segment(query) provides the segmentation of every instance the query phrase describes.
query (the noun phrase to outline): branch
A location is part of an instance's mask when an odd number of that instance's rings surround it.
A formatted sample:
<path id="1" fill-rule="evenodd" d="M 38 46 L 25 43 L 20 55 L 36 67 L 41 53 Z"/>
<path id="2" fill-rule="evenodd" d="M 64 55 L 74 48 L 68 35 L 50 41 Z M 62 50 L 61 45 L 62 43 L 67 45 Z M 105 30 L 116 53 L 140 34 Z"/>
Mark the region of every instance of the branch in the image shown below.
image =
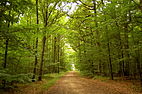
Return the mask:
<path id="1" fill-rule="evenodd" d="M 134 0 L 132 0 L 135 4 L 139 6 L 138 2 L 137 4 Z"/>
<path id="2" fill-rule="evenodd" d="M 80 0 L 79 0 L 82 4 L 86 6 L 91 8 L 95 6 L 90 6 L 86 4 Z"/>
<path id="3" fill-rule="evenodd" d="M 59 2 L 56 2 L 53 7 L 49 13 L 48 18 L 49 18 L 54 9 L 58 3 Z"/>

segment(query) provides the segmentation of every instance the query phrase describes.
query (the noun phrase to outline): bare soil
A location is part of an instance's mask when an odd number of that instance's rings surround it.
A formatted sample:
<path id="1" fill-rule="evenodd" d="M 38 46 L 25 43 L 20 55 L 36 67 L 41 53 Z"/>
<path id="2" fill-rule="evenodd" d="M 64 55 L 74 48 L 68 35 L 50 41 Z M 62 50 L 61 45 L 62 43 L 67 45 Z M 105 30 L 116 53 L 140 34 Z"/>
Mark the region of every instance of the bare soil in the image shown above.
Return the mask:
<path id="1" fill-rule="evenodd" d="M 100 80 L 94 80 L 81 77 L 75 72 L 69 72 L 68 74 L 63 77 L 52 87 L 48 89 L 48 90 L 41 93 L 39 94 L 142 94 L 142 93 L 135 92 L 132 88 L 130 88 L 129 84 L 124 83 L 120 83 L 113 81 L 104 82 Z"/>

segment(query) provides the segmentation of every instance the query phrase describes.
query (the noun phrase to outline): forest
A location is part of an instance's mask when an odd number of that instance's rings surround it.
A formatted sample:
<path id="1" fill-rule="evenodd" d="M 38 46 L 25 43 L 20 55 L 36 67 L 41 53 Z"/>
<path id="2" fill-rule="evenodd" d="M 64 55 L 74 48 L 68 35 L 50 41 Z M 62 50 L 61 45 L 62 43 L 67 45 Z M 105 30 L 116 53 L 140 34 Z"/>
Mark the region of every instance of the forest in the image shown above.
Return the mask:
<path id="1" fill-rule="evenodd" d="M 109 79 L 113 80 L 117 78 L 125 80 L 129 80 L 138 81 L 142 85 L 142 30 L 142 0 L 0 0 L 0 88 L 6 88 L 16 83 L 35 82 L 43 80 L 44 75 L 48 74 L 64 72 L 74 70 L 79 71 L 80 73 L 89 77 L 94 77 L 97 75 L 104 77 L 109 77 Z"/>

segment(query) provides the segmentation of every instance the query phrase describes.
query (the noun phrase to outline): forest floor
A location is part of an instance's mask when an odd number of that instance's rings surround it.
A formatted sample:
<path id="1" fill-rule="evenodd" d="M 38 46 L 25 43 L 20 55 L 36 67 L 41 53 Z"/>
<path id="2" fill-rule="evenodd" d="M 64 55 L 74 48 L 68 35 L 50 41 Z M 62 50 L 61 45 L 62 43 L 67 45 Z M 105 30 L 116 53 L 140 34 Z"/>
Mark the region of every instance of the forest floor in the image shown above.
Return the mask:
<path id="1" fill-rule="evenodd" d="M 97 79 L 95 80 L 85 78 L 81 77 L 75 72 L 69 72 L 68 74 L 63 77 L 52 87 L 48 89 L 49 90 L 42 93 L 43 94 L 142 94 L 142 93 L 140 93 L 133 91 L 133 89 L 129 86 L 131 86 L 130 83 L 123 83 L 125 82 L 121 83 L 119 81 L 119 83 L 115 81 L 107 80 L 109 81 L 102 81 Z"/>
<path id="2" fill-rule="evenodd" d="M 142 94 L 142 93 L 137 92 L 132 88 L 133 86 L 133 84 L 129 82 L 123 81 L 122 82 L 120 81 L 105 80 L 95 79 L 95 80 L 82 77 L 76 72 L 69 72 L 64 76 L 62 77 L 51 87 L 47 85 L 48 81 L 44 80 L 40 82 L 36 82 L 31 85 L 24 86 L 24 88 L 19 88 L 20 92 L 5 92 L 1 93 L 0 91 L 0 94 Z"/>

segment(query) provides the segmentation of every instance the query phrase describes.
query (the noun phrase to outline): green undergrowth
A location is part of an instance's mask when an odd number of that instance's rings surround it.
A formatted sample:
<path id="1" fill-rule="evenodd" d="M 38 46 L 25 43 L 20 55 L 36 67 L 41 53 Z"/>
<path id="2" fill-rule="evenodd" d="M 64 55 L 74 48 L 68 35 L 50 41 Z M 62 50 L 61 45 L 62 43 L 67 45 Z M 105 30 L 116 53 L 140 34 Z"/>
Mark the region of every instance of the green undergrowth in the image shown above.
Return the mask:
<path id="1" fill-rule="evenodd" d="M 139 85 L 132 85 L 131 87 L 134 91 L 138 92 L 142 92 L 142 87 Z"/>
<path id="2" fill-rule="evenodd" d="M 93 74 L 86 72 L 79 72 L 80 76 L 85 77 L 91 78 L 94 77 Z"/>
<path id="3" fill-rule="evenodd" d="M 109 77 L 106 77 L 97 75 L 95 76 L 91 79 L 95 79 L 93 80 L 98 79 L 102 81 L 106 81 L 109 80 Z"/>
<path id="4" fill-rule="evenodd" d="M 87 78 L 94 79 L 92 80 L 98 79 L 102 81 L 106 81 L 109 80 L 109 77 L 102 76 L 98 75 L 95 75 L 91 73 L 84 72 L 80 72 L 80 76 Z"/>
<path id="5" fill-rule="evenodd" d="M 47 89 L 55 84 L 57 80 L 58 80 L 63 76 L 67 73 L 66 72 L 62 72 L 60 73 L 56 73 L 48 74 L 44 75 L 44 79 L 48 80 L 46 81 L 48 82 L 42 85 L 42 89 Z"/>
<path id="6" fill-rule="evenodd" d="M 20 83 L 16 84 L 16 87 L 18 88 L 11 88 L 9 91 L 8 87 L 6 90 L 0 89 L 0 94 L 2 93 L 3 94 L 7 93 L 5 94 L 11 94 L 11 92 L 14 92 L 14 94 L 30 94 L 26 92 L 30 92 L 35 93 L 33 92 L 39 93 L 43 91 L 49 90 L 48 89 L 48 88 L 54 85 L 57 81 L 58 80 L 67 73 L 65 72 L 59 72 L 61 73 L 56 73 L 46 74 L 43 76 L 43 80 L 42 81 L 38 81 L 31 83 L 33 82 L 29 83 Z"/>

